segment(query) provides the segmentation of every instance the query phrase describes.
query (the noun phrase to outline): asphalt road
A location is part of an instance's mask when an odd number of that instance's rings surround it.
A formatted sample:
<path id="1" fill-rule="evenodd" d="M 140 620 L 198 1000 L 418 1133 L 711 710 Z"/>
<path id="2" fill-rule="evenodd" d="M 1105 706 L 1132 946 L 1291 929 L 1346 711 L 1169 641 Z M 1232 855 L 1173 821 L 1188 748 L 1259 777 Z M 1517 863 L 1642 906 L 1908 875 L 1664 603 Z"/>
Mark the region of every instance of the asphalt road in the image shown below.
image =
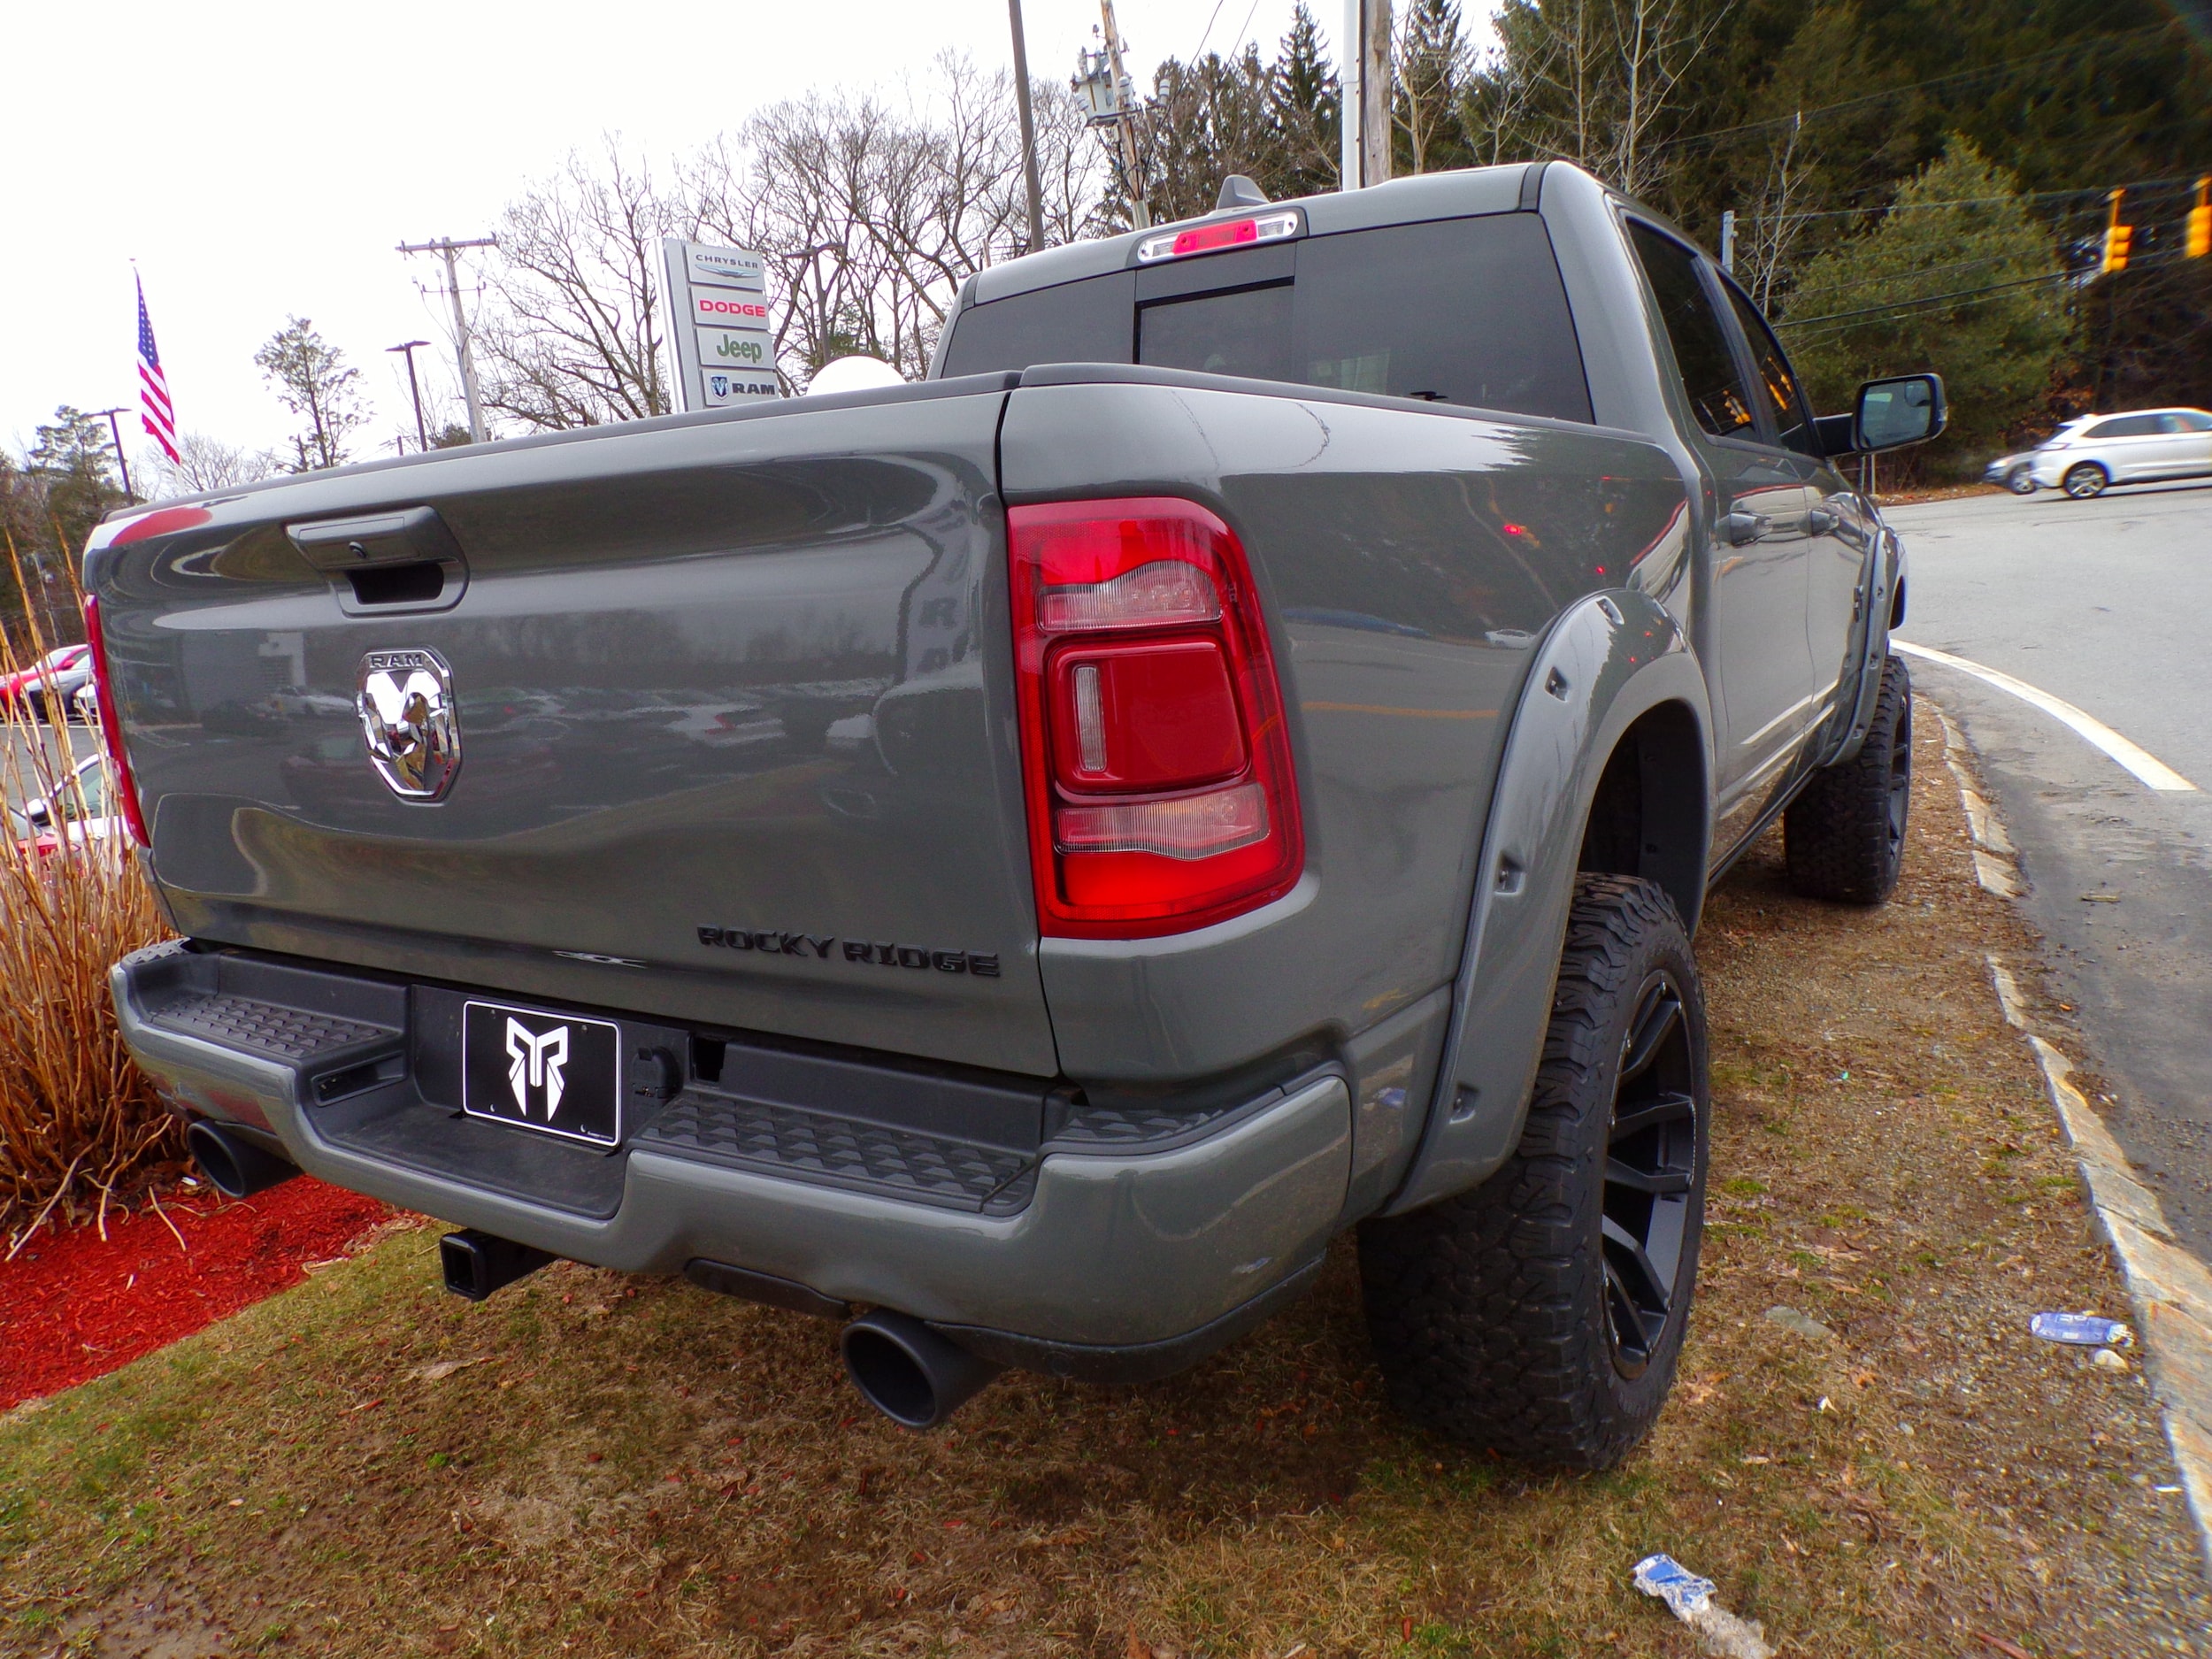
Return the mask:
<path id="1" fill-rule="evenodd" d="M 2052 943 L 2056 991 L 2078 1010 L 2086 1058 L 2116 1097 L 2099 1104 L 2139 1175 L 2156 1189 L 2170 1224 L 2202 1260 L 2212 1261 L 2212 481 L 2117 490 L 2086 503 L 2047 492 L 2025 498 L 1990 495 L 1889 510 L 1909 548 L 1908 616 L 1900 637 L 1995 668 L 2085 710 L 2199 787 L 2155 792 L 2045 711 L 1944 664 L 1912 659 L 1914 679 L 1965 727 L 2029 881 L 2025 910 Z"/>

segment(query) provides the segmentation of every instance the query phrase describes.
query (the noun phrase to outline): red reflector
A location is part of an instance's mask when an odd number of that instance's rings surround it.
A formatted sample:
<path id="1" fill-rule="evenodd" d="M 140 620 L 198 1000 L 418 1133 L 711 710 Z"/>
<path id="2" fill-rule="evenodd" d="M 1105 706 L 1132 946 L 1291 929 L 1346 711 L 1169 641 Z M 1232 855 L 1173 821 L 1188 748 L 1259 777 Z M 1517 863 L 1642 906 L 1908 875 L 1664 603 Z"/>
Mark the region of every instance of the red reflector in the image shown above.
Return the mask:
<path id="1" fill-rule="evenodd" d="M 1064 649 L 1055 655 L 1052 672 L 1053 748 L 1056 780 L 1067 789 L 1184 787 L 1235 774 L 1244 767 L 1246 753 L 1226 659 L 1217 641 L 1200 639 L 1133 644 L 1105 651 Z"/>
<path id="2" fill-rule="evenodd" d="M 1013 507 L 1009 515 L 1021 740 L 1041 933 L 1048 936 L 1140 937 L 1190 930 L 1247 911 L 1288 892 L 1302 868 L 1302 829 L 1280 689 L 1244 551 L 1228 526 L 1202 506 L 1172 497 Z"/>
<path id="3" fill-rule="evenodd" d="M 1175 237 L 1172 252 L 1177 257 L 1259 240 L 1256 219 L 1202 226 L 1182 232 Z"/>
<path id="4" fill-rule="evenodd" d="M 86 632 L 92 658 L 92 676 L 102 742 L 107 759 L 114 795 L 129 833 L 141 847 L 150 847 L 150 840 L 122 739 L 96 595 L 87 595 L 84 603 Z"/>

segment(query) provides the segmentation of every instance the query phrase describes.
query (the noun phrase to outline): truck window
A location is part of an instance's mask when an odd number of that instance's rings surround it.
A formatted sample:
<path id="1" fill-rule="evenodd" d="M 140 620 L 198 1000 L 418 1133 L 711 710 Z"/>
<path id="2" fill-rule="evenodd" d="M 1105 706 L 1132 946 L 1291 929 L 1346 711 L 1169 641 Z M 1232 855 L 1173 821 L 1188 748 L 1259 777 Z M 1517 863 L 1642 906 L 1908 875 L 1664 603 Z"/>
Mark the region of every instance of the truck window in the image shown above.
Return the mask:
<path id="1" fill-rule="evenodd" d="M 1752 355 L 1757 386 L 1762 390 L 1780 442 L 1786 448 L 1817 459 L 1822 457 L 1804 393 L 1772 331 L 1747 296 L 1730 283 L 1725 286 Z"/>
<path id="2" fill-rule="evenodd" d="M 1131 359 L 1134 272 L 1120 272 L 1037 290 L 961 311 L 941 373 L 946 377 L 1029 366 L 1038 363 L 1072 362 L 1128 363 Z"/>
<path id="3" fill-rule="evenodd" d="M 1751 396 L 1691 250 L 1647 226 L 1631 221 L 1631 239 L 1654 292 L 1690 404 L 1702 429 L 1715 437 L 1750 437 L 1755 432 Z"/>
<path id="4" fill-rule="evenodd" d="M 1293 342 L 1293 284 L 1277 284 L 1175 299 L 1141 307 L 1138 315 L 1138 361 L 1146 365 L 1276 380 L 1294 380 Z"/>
<path id="5" fill-rule="evenodd" d="M 1509 212 L 1313 237 L 1297 242 L 1294 280 L 1174 296 L 1136 308 L 1129 273 L 1086 280 L 971 307 L 957 315 L 941 372 L 947 375 L 1011 369 L 1052 361 L 1132 361 L 1173 367 L 1394 396 L 1586 422 L 1594 418 L 1571 315 L 1547 233 L 1538 215 Z M 1095 344 L 1118 336 L 1119 354 L 1108 357 Z"/>

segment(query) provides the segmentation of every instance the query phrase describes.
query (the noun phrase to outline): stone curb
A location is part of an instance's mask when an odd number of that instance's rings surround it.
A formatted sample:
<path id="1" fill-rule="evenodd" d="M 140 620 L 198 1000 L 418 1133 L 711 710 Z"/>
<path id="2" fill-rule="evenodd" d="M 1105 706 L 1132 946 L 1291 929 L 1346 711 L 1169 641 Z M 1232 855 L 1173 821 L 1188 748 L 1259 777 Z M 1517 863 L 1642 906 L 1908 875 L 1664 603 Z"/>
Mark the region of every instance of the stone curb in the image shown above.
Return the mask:
<path id="1" fill-rule="evenodd" d="M 2179 1471 L 2208 1573 L 2212 1576 L 2212 1271 L 2178 1244 L 2154 1194 L 2138 1180 L 2125 1155 L 2073 1081 L 2071 1060 L 2032 1027 L 2016 979 L 2004 962 L 1993 954 L 1985 958 L 2003 1017 L 2029 1041 L 2077 1161 L 2102 1231 L 2119 1265 L 2173 1457 Z M 2017 899 L 2024 888 L 2011 843 L 1992 804 L 1981 795 L 1963 759 L 1970 751 L 1958 726 L 1939 710 L 1948 764 L 1957 782 L 1973 839 L 1972 860 L 1980 886 L 2002 898 Z"/>

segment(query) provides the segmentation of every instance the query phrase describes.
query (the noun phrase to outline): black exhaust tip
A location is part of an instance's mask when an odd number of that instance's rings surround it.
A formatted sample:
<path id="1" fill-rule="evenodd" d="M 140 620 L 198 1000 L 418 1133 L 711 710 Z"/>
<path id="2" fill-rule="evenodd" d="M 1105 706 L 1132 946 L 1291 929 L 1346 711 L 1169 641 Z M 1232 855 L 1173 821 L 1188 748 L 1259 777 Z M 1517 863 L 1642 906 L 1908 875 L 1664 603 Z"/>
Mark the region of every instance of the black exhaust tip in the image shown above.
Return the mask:
<path id="1" fill-rule="evenodd" d="M 445 1235 L 440 1240 L 440 1255 L 445 1288 L 472 1302 L 481 1302 L 497 1290 L 526 1276 L 555 1258 L 549 1252 L 469 1228 Z"/>
<path id="2" fill-rule="evenodd" d="M 233 1132 L 204 1119 L 193 1122 L 187 1131 L 187 1148 L 200 1174 L 227 1198 L 238 1199 L 267 1189 L 302 1173 L 298 1166 Z"/>
<path id="3" fill-rule="evenodd" d="M 865 1400 L 891 1419 L 910 1429 L 926 1429 L 940 1424 L 993 1379 L 1003 1367 L 972 1354 L 910 1316 L 879 1310 L 848 1325 L 841 1335 L 841 1348 L 849 1378 Z"/>

